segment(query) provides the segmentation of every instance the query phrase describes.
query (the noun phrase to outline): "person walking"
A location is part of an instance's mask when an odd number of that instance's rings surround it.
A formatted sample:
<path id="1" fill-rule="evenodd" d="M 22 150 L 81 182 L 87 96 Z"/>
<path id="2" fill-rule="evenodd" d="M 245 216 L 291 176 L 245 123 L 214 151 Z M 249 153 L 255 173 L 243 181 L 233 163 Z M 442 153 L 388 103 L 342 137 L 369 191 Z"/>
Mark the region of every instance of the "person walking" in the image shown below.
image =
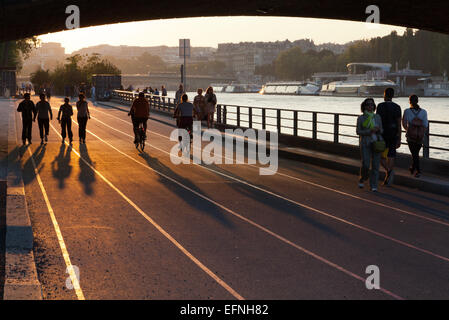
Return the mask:
<path id="1" fill-rule="evenodd" d="M 79 101 L 77 101 L 76 105 L 78 113 L 77 118 L 79 126 L 79 133 L 80 143 L 86 143 L 86 132 L 87 122 L 89 118 L 90 120 L 90 114 L 87 101 L 85 101 L 85 97 L 83 93 L 79 94 Z"/>
<path id="2" fill-rule="evenodd" d="M 193 104 L 196 110 L 198 117 L 197 115 L 197 120 L 202 121 L 207 114 L 206 109 L 206 104 L 205 97 L 201 94 L 203 93 L 203 89 L 199 88 L 197 91 L 198 95 L 194 98 Z"/>
<path id="3" fill-rule="evenodd" d="M 394 94 L 394 88 L 387 88 L 384 93 L 384 102 L 378 105 L 377 109 L 377 113 L 381 118 L 384 131 L 383 132 L 383 138 L 386 144 L 386 149 L 382 155 L 381 163 L 386 172 L 385 181 L 384 179 L 383 185 L 390 185 L 393 183 L 394 175 L 394 166 L 396 155 L 396 151 L 401 145 L 401 124 L 402 112 L 400 106 L 392 101 Z"/>
<path id="4" fill-rule="evenodd" d="M 174 117 L 178 117 L 179 121 L 177 121 L 177 125 L 179 129 L 187 130 L 190 136 L 190 141 L 192 141 L 193 135 L 193 118 L 196 114 L 196 111 L 194 105 L 188 101 L 188 94 L 183 94 L 181 98 L 181 102 L 176 108 L 174 113 Z M 178 138 L 180 142 L 180 149 L 182 149 L 182 144 L 184 144 L 185 149 L 189 144 L 185 143 L 187 142 L 182 142 L 182 138 L 181 136 Z"/>
<path id="5" fill-rule="evenodd" d="M 46 101 L 46 95 L 44 94 L 40 94 L 40 100 L 36 105 L 36 113 L 34 117 L 34 122 L 37 116 L 38 120 L 38 123 L 41 141 L 41 144 L 44 144 L 44 138 L 46 143 L 47 141 L 48 143 L 49 127 L 49 121 L 52 120 L 53 116 L 51 107 L 48 101 Z"/>
<path id="6" fill-rule="evenodd" d="M 69 104 L 70 100 L 67 96 L 64 100 L 64 104 L 60 106 L 57 119 L 58 121 L 61 125 L 61 129 L 62 143 L 64 143 L 66 136 L 66 131 L 67 131 L 70 143 L 71 144 L 72 144 L 73 138 L 73 134 L 71 129 L 72 121 L 73 109 L 71 105 Z"/>
<path id="7" fill-rule="evenodd" d="M 374 100 L 371 98 L 367 98 L 362 102 L 361 107 L 362 115 L 357 118 L 357 133 L 360 137 L 359 141 L 361 153 L 361 161 L 362 163 L 360 171 L 359 188 L 364 188 L 364 183 L 369 177 L 370 183 L 371 192 L 377 192 L 378 188 L 379 169 L 381 153 L 375 151 L 373 146 L 374 142 L 381 138 L 381 134 L 383 133 L 382 119 L 379 115 L 374 113 L 376 106 Z M 370 172 L 370 166 L 371 168 L 371 175 Z"/>
<path id="8" fill-rule="evenodd" d="M 207 119 L 208 129 L 212 127 L 213 127 L 214 115 L 216 107 L 217 101 L 216 95 L 213 93 L 213 89 L 212 87 L 208 87 L 206 91 L 205 97 L 206 105 Z"/>
<path id="9" fill-rule="evenodd" d="M 52 92 L 51 85 L 51 84 L 48 84 L 45 89 L 45 92 L 48 103 L 51 99 Z"/>
<path id="10" fill-rule="evenodd" d="M 31 138 L 32 140 L 32 122 L 36 120 L 34 120 L 36 113 L 36 108 L 34 102 L 30 98 L 30 93 L 24 93 L 24 100 L 18 105 L 17 112 L 22 112 L 22 137 L 23 145 L 26 145 L 26 140 L 28 139 L 30 145 L 32 143 Z"/>
<path id="11" fill-rule="evenodd" d="M 175 102 L 175 107 L 179 104 L 181 103 L 181 98 L 185 92 L 184 93 L 184 89 L 183 84 L 180 84 L 178 89 L 175 94 L 175 99 L 174 104 Z"/>
<path id="12" fill-rule="evenodd" d="M 92 85 L 91 90 L 91 100 L 93 104 L 95 104 L 96 98 L 96 89 L 94 85 Z"/>
<path id="13" fill-rule="evenodd" d="M 162 85 L 161 90 L 162 96 L 162 100 L 165 105 L 165 98 L 167 95 L 167 91 L 164 85 Z"/>
<path id="14" fill-rule="evenodd" d="M 423 144 L 425 134 L 429 125 L 428 118 L 426 110 L 422 109 L 418 104 L 419 100 L 418 96 L 414 95 L 409 96 L 410 108 L 405 110 L 403 115 L 402 124 L 406 132 L 406 137 L 407 141 L 412 157 L 412 162 L 409 170 L 411 174 L 418 178 L 421 176 L 421 171 L 419 159 L 419 154 Z"/>

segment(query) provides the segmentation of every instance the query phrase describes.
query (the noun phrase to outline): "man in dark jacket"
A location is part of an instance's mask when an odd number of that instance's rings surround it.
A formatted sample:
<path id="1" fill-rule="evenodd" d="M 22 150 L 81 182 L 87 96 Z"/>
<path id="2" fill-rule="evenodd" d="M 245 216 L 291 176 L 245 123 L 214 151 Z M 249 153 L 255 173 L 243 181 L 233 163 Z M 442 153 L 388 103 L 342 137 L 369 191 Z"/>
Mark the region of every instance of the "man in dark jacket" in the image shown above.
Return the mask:
<path id="1" fill-rule="evenodd" d="M 22 113 L 22 122 L 23 126 L 22 133 L 22 137 L 23 145 L 26 145 L 26 141 L 28 138 L 28 140 L 31 145 L 32 129 L 32 125 L 33 119 L 36 115 L 36 108 L 34 102 L 30 100 L 30 95 L 31 94 L 27 93 L 24 96 L 24 100 L 20 103 L 17 109 L 17 111 Z"/>
<path id="2" fill-rule="evenodd" d="M 138 136 L 138 130 L 140 123 L 143 123 L 145 134 L 146 139 L 147 123 L 149 116 L 149 103 L 145 96 L 143 92 L 140 92 L 138 98 L 134 100 L 128 116 L 132 116 L 132 119 L 135 137 L 134 143 L 137 145 L 138 141 L 139 141 Z"/>

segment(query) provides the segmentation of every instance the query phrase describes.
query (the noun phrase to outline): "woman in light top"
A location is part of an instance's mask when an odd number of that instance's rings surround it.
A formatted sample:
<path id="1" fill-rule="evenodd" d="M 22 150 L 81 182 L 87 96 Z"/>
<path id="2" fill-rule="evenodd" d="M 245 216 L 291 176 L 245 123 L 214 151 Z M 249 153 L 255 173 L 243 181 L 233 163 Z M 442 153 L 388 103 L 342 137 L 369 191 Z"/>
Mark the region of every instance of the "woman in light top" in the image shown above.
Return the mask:
<path id="1" fill-rule="evenodd" d="M 412 157 L 412 163 L 409 169 L 410 173 L 417 178 L 421 177 L 421 170 L 419 160 L 419 154 L 421 149 L 423 145 L 423 140 L 428 127 L 429 126 L 427 112 L 418 105 L 419 100 L 417 95 L 413 95 L 409 97 L 410 108 L 405 110 L 403 115 L 402 124 L 407 134 L 407 140 L 408 144 Z"/>
<path id="2" fill-rule="evenodd" d="M 79 101 L 77 101 L 76 105 L 78 113 L 77 115 L 77 119 L 79 124 L 79 133 L 80 143 L 86 143 L 86 132 L 87 122 L 89 118 L 90 120 L 90 114 L 87 101 L 85 101 L 85 97 L 83 93 L 79 94 Z"/>
<path id="3" fill-rule="evenodd" d="M 208 87 L 206 91 L 205 97 L 206 105 L 207 118 L 208 128 L 209 128 L 213 127 L 213 123 L 214 115 L 217 103 L 217 99 L 215 94 L 213 93 L 213 89 L 212 87 Z"/>
<path id="4" fill-rule="evenodd" d="M 357 118 L 357 133 L 360 137 L 360 145 L 362 165 L 360 171 L 359 188 L 364 188 L 364 183 L 369 177 L 371 190 L 372 191 L 377 193 L 378 187 L 379 169 L 381 153 L 375 152 L 373 148 L 373 143 L 378 140 L 383 131 L 382 120 L 379 115 L 374 113 L 376 109 L 375 101 L 371 98 L 367 98 L 362 102 L 361 107 L 362 115 Z M 370 172 L 370 166 L 371 168 L 371 175 Z"/>

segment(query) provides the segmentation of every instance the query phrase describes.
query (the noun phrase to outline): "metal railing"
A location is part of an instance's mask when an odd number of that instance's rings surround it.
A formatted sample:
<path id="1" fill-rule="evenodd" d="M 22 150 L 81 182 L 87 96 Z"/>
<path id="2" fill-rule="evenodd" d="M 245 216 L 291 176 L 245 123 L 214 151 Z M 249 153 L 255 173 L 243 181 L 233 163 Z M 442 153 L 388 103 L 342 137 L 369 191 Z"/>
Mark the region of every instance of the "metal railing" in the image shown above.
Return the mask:
<path id="1" fill-rule="evenodd" d="M 227 125 L 235 125 L 236 127 L 266 130 L 296 136 L 307 136 L 315 140 L 323 140 L 332 141 L 337 144 L 340 143 L 347 143 L 357 145 L 359 136 L 355 134 L 356 128 L 357 114 L 336 113 L 315 111 L 295 110 L 218 104 L 215 119 L 217 123 Z M 423 154 L 424 158 L 430 158 L 430 151 L 435 150 L 449 152 L 449 135 L 443 133 L 449 132 L 449 122 L 443 121 L 429 120 L 429 127 L 425 136 L 423 147 Z M 169 112 L 173 112 L 175 108 L 174 99 L 146 94 L 152 109 L 157 109 Z M 131 102 L 137 97 L 137 93 L 122 91 L 114 91 L 111 98 Z M 440 145 L 430 145 L 432 137 L 439 141 Z M 442 127 L 443 129 L 433 132 L 432 128 Z M 403 145 L 406 145 L 406 139 L 402 138 Z"/>

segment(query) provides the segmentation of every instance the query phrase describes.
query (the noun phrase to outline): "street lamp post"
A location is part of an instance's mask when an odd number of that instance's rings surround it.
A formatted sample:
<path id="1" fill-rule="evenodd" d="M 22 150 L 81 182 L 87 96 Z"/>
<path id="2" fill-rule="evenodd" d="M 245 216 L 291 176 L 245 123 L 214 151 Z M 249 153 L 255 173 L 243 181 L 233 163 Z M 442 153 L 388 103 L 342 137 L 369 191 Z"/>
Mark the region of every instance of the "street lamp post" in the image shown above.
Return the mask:
<path id="1" fill-rule="evenodd" d="M 180 39 L 179 42 L 179 56 L 184 58 L 184 62 L 183 66 L 181 69 L 182 82 L 184 86 L 184 89 L 187 93 L 187 83 L 186 78 L 187 80 L 186 65 L 186 58 L 191 56 L 190 55 L 190 39 Z"/>

